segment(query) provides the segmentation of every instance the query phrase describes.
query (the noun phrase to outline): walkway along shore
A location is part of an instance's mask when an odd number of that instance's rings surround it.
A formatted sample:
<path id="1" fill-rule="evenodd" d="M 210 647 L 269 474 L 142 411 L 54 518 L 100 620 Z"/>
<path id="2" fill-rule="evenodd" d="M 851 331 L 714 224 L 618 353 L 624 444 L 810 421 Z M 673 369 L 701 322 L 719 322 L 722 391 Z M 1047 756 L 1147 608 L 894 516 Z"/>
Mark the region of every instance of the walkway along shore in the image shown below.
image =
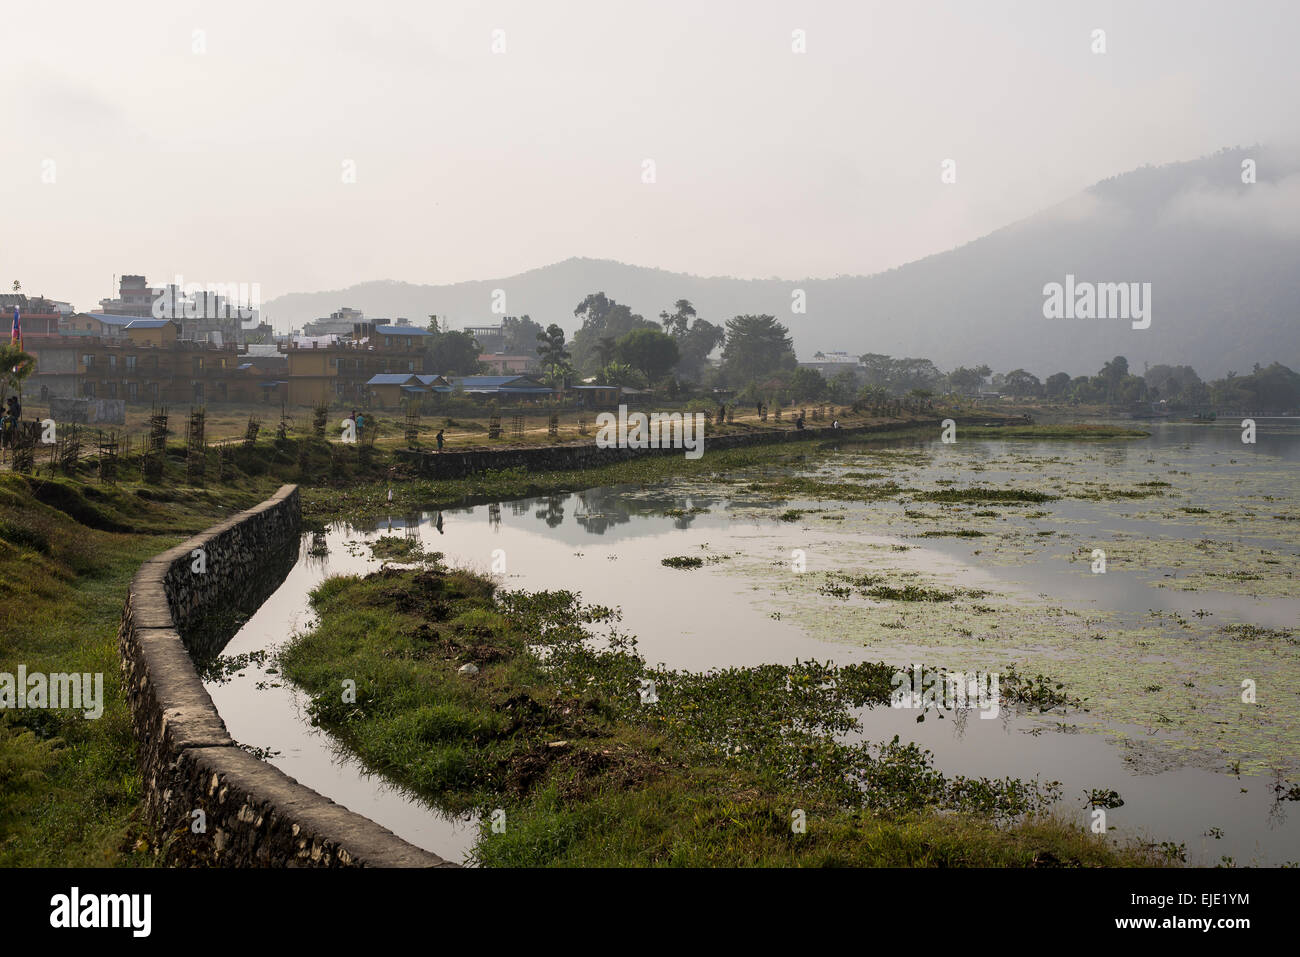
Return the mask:
<path id="1" fill-rule="evenodd" d="M 493 448 L 481 446 L 459 450 L 398 449 L 393 453 L 397 461 L 412 467 L 422 477 L 436 479 L 458 479 L 491 470 L 521 469 L 528 472 L 584 469 L 598 467 L 644 455 L 684 455 L 682 448 L 657 448 L 599 447 L 593 442 Z M 984 424 L 1007 425 L 1027 423 L 1026 417 L 947 415 L 838 428 L 770 429 L 705 436 L 704 452 L 786 442 L 814 440 L 840 440 L 933 426 L 936 436 L 944 418 L 951 418 L 959 425 Z"/>

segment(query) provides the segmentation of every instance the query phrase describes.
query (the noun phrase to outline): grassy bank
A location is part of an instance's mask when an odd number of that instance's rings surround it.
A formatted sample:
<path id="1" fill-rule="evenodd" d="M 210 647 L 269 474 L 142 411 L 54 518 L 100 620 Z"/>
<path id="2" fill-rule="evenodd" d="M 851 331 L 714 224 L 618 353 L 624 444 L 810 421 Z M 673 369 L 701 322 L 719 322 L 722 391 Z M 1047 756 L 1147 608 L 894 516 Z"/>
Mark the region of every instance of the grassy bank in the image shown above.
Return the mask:
<path id="1" fill-rule="evenodd" d="M 79 672 L 103 674 L 103 716 L 89 721 L 81 712 L 9 708 L 0 714 L 0 866 L 86 866 L 145 863 L 152 857 L 134 853 L 134 818 L 140 796 L 135 744 L 121 691 L 116 633 L 127 585 L 143 561 L 231 513 L 257 502 L 261 491 L 181 489 L 164 490 L 91 486 L 67 479 L 48 480 L 0 474 L 0 672 L 16 675 L 19 664 L 30 672 Z"/>
<path id="2" fill-rule="evenodd" d="M 496 594 L 492 582 L 464 571 L 446 569 L 433 556 L 423 567 L 328 580 L 313 595 L 320 625 L 288 646 L 280 661 L 286 674 L 309 691 L 311 718 L 355 750 L 369 767 L 400 781 L 451 812 L 476 811 L 485 821 L 473 858 L 486 866 L 617 865 L 1110 866 L 1161 862 L 1138 846 L 1120 846 L 1043 813 L 1059 795 L 1055 785 L 943 775 L 923 749 L 897 741 L 853 742 L 843 736 L 855 727 L 852 708 L 888 705 L 893 669 L 878 663 L 835 668 L 814 662 L 691 673 L 648 667 L 610 609 L 585 605 L 571 592 Z M 1012 695 L 1036 696 L 1041 680 L 1008 683 Z M 342 681 L 356 681 L 356 700 L 344 700 Z M 492 831 L 490 814 L 504 811 L 504 831 Z"/>

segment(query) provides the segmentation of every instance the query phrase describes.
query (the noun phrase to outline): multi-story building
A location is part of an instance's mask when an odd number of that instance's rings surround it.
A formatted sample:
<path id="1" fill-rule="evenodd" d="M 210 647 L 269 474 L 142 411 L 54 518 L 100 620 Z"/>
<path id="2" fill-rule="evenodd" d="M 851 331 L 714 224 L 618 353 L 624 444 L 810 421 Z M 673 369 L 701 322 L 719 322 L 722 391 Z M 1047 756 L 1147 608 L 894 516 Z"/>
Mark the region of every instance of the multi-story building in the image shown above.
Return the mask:
<path id="1" fill-rule="evenodd" d="M 296 339 L 279 344 L 240 346 L 233 342 L 194 341 L 182 337 L 183 324 L 172 319 L 83 313 L 72 315 L 56 333 L 46 329 L 28 336 L 24 317 L 25 345 L 38 361 L 27 388 L 43 397 L 112 398 L 144 403 L 160 401 L 201 403 L 283 401 L 296 406 L 314 406 L 323 401 L 363 405 L 372 398 L 365 384 L 377 374 L 429 375 L 428 330 L 408 325 L 356 324 L 351 338 Z"/>
<path id="2" fill-rule="evenodd" d="M 857 379 L 864 379 L 866 373 L 858 356 L 852 355 L 842 351 L 820 352 L 815 353 L 811 361 L 802 361 L 798 363 L 799 367 L 813 369 L 819 372 L 828 380 L 841 373 L 847 371 L 851 372 Z"/>
<path id="3" fill-rule="evenodd" d="M 317 337 L 329 335 L 347 335 L 351 334 L 355 325 L 365 321 L 363 312 L 344 306 L 338 311 L 325 318 L 320 318 L 306 323 L 303 328 L 302 334 L 307 337 Z"/>
<path id="4" fill-rule="evenodd" d="M 33 339 L 28 350 L 37 358 L 36 370 L 27 381 L 26 389 L 43 400 L 58 397 L 123 399 L 130 403 L 173 402 L 179 403 L 250 402 L 266 400 L 265 382 L 276 380 L 276 371 L 252 361 L 234 343 L 222 347 L 178 339 L 179 329 L 175 321 L 134 318 L 113 335 L 101 336 L 80 331 L 75 335 L 46 336 Z"/>
<path id="5" fill-rule="evenodd" d="M 366 384 L 374 375 L 390 373 L 433 374 L 426 345 L 431 334 L 425 329 L 412 326 L 389 326 L 363 322 L 355 325 L 351 340 L 340 337 L 295 340 L 284 347 L 288 358 L 287 383 L 287 402 L 295 406 L 315 406 L 322 402 L 365 403 L 368 395 Z"/>
<path id="6" fill-rule="evenodd" d="M 464 331 L 474 337 L 479 346 L 482 353 L 495 354 L 504 350 L 506 344 L 504 331 L 501 325 L 475 325 L 466 327 Z"/>
<path id="7" fill-rule="evenodd" d="M 43 297 L 29 297 L 23 294 L 2 294 L 0 298 L 0 333 L 6 342 L 15 306 L 19 309 L 23 337 L 57 334 L 60 322 L 63 317 L 59 304 Z"/>
<path id="8" fill-rule="evenodd" d="M 536 369 L 539 363 L 537 356 L 498 354 L 483 353 L 479 355 L 479 361 L 483 366 L 486 373 L 497 375 L 504 375 L 514 373 L 524 373 Z"/>
<path id="9" fill-rule="evenodd" d="M 101 312 L 109 315 L 147 317 L 151 318 L 154 301 L 166 291 L 162 288 L 150 287 L 143 275 L 122 275 L 119 281 L 119 295 L 117 299 L 109 298 L 100 300 Z"/>

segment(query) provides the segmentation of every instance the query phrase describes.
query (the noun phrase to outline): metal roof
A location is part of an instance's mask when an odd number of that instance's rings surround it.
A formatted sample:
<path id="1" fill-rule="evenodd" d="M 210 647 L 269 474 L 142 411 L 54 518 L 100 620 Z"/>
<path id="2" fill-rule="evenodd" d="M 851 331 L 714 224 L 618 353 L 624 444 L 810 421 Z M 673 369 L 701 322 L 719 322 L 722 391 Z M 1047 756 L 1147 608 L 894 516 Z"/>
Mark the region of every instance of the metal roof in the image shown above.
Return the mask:
<path id="1" fill-rule="evenodd" d="M 135 321 L 157 321 L 150 317 L 124 316 L 113 315 L 94 313 L 84 313 L 105 324 L 124 327 Z"/>
<path id="2" fill-rule="evenodd" d="M 376 333 L 388 335 L 419 335 L 427 336 L 433 334 L 426 328 L 415 326 L 378 325 L 374 327 Z"/>
<path id="3" fill-rule="evenodd" d="M 472 376 L 454 377 L 453 382 L 467 389 L 495 389 L 522 380 L 529 386 L 536 386 L 536 381 L 529 375 L 517 374 L 502 376 Z"/>
<path id="4" fill-rule="evenodd" d="M 411 379 L 416 378 L 415 373 L 383 373 L 375 375 L 364 384 L 369 385 L 404 385 L 410 382 Z"/>

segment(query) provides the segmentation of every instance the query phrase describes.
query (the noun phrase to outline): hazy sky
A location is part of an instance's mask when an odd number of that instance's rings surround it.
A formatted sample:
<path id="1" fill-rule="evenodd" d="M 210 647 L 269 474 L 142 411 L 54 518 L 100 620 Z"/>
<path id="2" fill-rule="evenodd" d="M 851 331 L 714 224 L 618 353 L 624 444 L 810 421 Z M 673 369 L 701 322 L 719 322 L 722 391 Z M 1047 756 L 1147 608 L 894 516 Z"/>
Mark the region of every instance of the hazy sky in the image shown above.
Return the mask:
<path id="1" fill-rule="evenodd" d="M 1300 112 L 1300 3 L 1284 2 L 802 2 L 353 2 L 9 2 L 4 3 L 4 59 L 0 83 L 3 281 L 89 308 L 111 292 L 114 273 L 143 272 L 153 281 L 260 283 L 263 298 L 384 278 L 430 283 L 501 277 L 577 254 L 700 274 L 790 278 L 873 272 L 969 241 L 1121 171 L 1294 136 Z M 956 160 L 957 183 L 941 183 L 941 162 Z M 1090 52 L 1097 28 L 1105 29 L 1106 53 Z M 806 54 L 792 52 L 794 30 L 805 30 Z M 355 162 L 355 183 L 342 182 L 346 160 Z M 655 163 L 655 183 L 642 182 L 647 158 Z M 493 52 L 495 30 L 504 31 L 504 52 Z"/>

